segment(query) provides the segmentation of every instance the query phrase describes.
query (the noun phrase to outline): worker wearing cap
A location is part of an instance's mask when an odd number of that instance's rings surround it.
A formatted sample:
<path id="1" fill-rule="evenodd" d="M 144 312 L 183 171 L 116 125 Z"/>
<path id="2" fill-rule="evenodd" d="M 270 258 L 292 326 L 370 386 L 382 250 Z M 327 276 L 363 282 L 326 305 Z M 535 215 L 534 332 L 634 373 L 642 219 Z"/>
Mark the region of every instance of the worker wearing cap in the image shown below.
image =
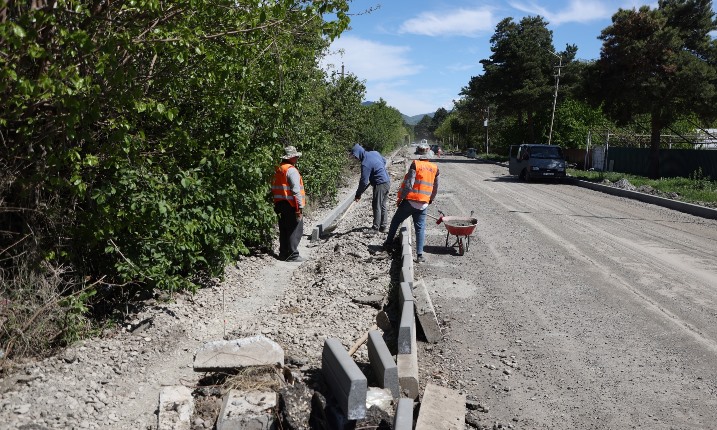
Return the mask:
<path id="1" fill-rule="evenodd" d="M 272 191 L 274 206 L 279 219 L 279 259 L 294 262 L 301 262 L 306 260 L 299 255 L 298 247 L 303 233 L 303 211 L 306 201 L 303 180 L 295 165 L 301 155 L 294 146 L 287 146 L 280 165 L 276 168 L 272 184 Z"/>
<path id="2" fill-rule="evenodd" d="M 439 172 L 437 165 L 428 160 L 428 154 L 421 154 L 418 160 L 414 160 L 405 176 L 398 193 L 397 200 L 397 209 L 392 218 L 386 240 L 383 245 L 384 249 L 391 252 L 393 239 L 401 223 L 410 216 L 413 218 L 416 240 L 417 263 L 424 263 L 423 250 L 425 238 L 425 223 L 427 208 L 434 200 L 438 190 Z"/>

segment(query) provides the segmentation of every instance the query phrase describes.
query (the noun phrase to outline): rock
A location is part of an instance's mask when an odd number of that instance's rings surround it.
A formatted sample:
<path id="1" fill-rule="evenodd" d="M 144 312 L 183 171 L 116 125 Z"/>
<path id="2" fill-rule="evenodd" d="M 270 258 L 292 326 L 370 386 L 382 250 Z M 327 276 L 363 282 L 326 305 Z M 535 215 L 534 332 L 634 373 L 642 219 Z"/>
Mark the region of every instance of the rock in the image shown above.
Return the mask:
<path id="1" fill-rule="evenodd" d="M 635 191 L 636 187 L 630 183 L 627 179 L 623 178 L 613 184 L 615 187 L 630 191 Z"/>
<path id="2" fill-rule="evenodd" d="M 194 370 L 198 372 L 219 371 L 254 366 L 273 365 L 278 364 L 284 366 L 284 351 L 277 343 L 263 336 L 254 336 L 246 338 L 224 341 L 207 342 L 195 354 L 193 366 Z"/>
<path id="3" fill-rule="evenodd" d="M 383 308 L 385 301 L 385 295 L 371 295 L 369 296 L 365 296 L 353 298 L 352 301 L 359 304 L 371 306 L 379 310 Z"/>
<path id="4" fill-rule="evenodd" d="M 190 429 L 190 420 L 194 411 L 194 405 L 191 390 L 184 386 L 167 386 L 162 389 L 159 396 L 158 421 L 158 430 L 171 430 L 175 429 L 179 430 Z M 110 420 L 117 421 L 118 419 L 114 413 L 109 414 Z"/>

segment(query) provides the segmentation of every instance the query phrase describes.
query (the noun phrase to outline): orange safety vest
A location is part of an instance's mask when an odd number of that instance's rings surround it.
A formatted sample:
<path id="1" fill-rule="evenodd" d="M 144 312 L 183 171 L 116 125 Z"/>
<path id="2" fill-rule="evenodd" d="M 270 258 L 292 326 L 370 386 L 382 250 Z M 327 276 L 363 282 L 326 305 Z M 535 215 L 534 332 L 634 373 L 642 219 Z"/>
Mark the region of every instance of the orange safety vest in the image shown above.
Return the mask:
<path id="1" fill-rule="evenodd" d="M 295 168 L 291 163 L 283 163 L 276 168 L 272 184 L 272 192 L 274 204 L 281 201 L 287 201 L 294 207 L 297 213 L 302 206 L 305 200 L 305 193 L 303 179 L 299 173 L 300 183 L 300 194 L 295 198 L 292 192 L 291 187 L 288 181 L 287 175 L 289 168 Z"/>
<path id="2" fill-rule="evenodd" d="M 412 188 L 405 197 L 405 199 L 425 203 L 429 203 L 433 190 L 435 179 L 438 172 L 438 167 L 433 163 L 423 160 L 414 160 L 416 174 L 413 186 Z M 406 182 L 402 182 L 401 189 L 403 190 Z M 403 194 L 403 192 L 398 192 L 399 196 Z"/>

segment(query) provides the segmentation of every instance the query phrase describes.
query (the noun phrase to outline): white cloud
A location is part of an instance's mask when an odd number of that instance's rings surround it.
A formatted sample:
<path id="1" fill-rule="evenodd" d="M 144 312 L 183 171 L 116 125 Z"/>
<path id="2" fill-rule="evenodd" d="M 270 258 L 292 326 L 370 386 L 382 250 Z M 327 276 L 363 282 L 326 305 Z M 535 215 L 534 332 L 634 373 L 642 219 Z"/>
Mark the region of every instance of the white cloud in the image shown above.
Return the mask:
<path id="1" fill-rule="evenodd" d="M 346 72 L 356 75 L 360 80 L 366 80 L 370 82 L 390 80 L 412 75 L 420 72 L 424 67 L 414 64 L 409 57 L 410 47 L 402 46 L 388 45 L 352 36 L 343 36 L 333 42 L 330 49 L 332 53 L 321 61 L 323 68 L 332 65 L 332 69 L 340 70 L 343 62 Z"/>
<path id="2" fill-rule="evenodd" d="M 424 12 L 415 17 L 406 21 L 400 26 L 399 33 L 405 33 L 432 36 L 463 36 L 474 37 L 483 34 L 492 32 L 496 21 L 494 17 L 492 8 L 487 7 L 480 9 L 464 9 L 436 12 Z"/>
<path id="3" fill-rule="evenodd" d="M 414 115 L 433 112 L 440 107 L 452 108 L 452 100 L 456 98 L 455 89 L 420 87 L 416 91 L 414 78 L 427 67 L 414 63 L 410 56 L 411 47 L 385 44 L 353 36 L 344 35 L 332 43 L 329 55 L 321 60 L 321 66 L 325 69 L 340 70 L 343 62 L 346 72 L 356 75 L 358 79 L 364 81 L 366 86 L 366 101 L 378 101 L 381 97 L 389 105 L 408 115 Z M 452 68 L 458 70 L 464 67 L 461 63 Z"/>
<path id="4" fill-rule="evenodd" d="M 571 0 L 566 8 L 558 12 L 552 12 L 534 2 L 510 2 L 510 6 L 515 9 L 530 15 L 539 15 L 543 17 L 552 25 L 558 25 L 571 22 L 584 23 L 609 18 L 617 11 L 616 7 L 609 5 L 603 0 Z"/>
<path id="5" fill-rule="evenodd" d="M 388 105 L 397 109 L 403 114 L 411 116 L 420 114 L 433 113 L 442 106 L 448 110 L 452 109 L 453 105 L 452 100 L 457 99 L 457 95 L 452 94 L 454 91 L 443 89 L 445 88 L 430 88 L 415 90 L 409 90 L 404 86 L 405 82 L 397 81 L 399 82 L 387 82 L 374 85 L 367 85 L 367 100 L 376 101 L 380 98 L 384 99 Z"/>

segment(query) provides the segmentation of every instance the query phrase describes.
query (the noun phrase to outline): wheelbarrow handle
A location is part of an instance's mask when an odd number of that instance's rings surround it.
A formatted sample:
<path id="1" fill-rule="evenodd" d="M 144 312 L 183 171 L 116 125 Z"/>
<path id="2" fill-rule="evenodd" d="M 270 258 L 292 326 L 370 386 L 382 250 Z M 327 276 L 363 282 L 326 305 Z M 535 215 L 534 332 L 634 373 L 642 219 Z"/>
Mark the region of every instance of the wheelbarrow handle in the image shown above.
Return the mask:
<path id="1" fill-rule="evenodd" d="M 425 214 L 429 217 L 435 220 L 436 220 L 436 224 L 440 224 L 443 220 L 443 218 L 444 214 L 440 211 L 438 212 L 442 215 L 440 217 L 436 217 L 427 213 Z"/>

